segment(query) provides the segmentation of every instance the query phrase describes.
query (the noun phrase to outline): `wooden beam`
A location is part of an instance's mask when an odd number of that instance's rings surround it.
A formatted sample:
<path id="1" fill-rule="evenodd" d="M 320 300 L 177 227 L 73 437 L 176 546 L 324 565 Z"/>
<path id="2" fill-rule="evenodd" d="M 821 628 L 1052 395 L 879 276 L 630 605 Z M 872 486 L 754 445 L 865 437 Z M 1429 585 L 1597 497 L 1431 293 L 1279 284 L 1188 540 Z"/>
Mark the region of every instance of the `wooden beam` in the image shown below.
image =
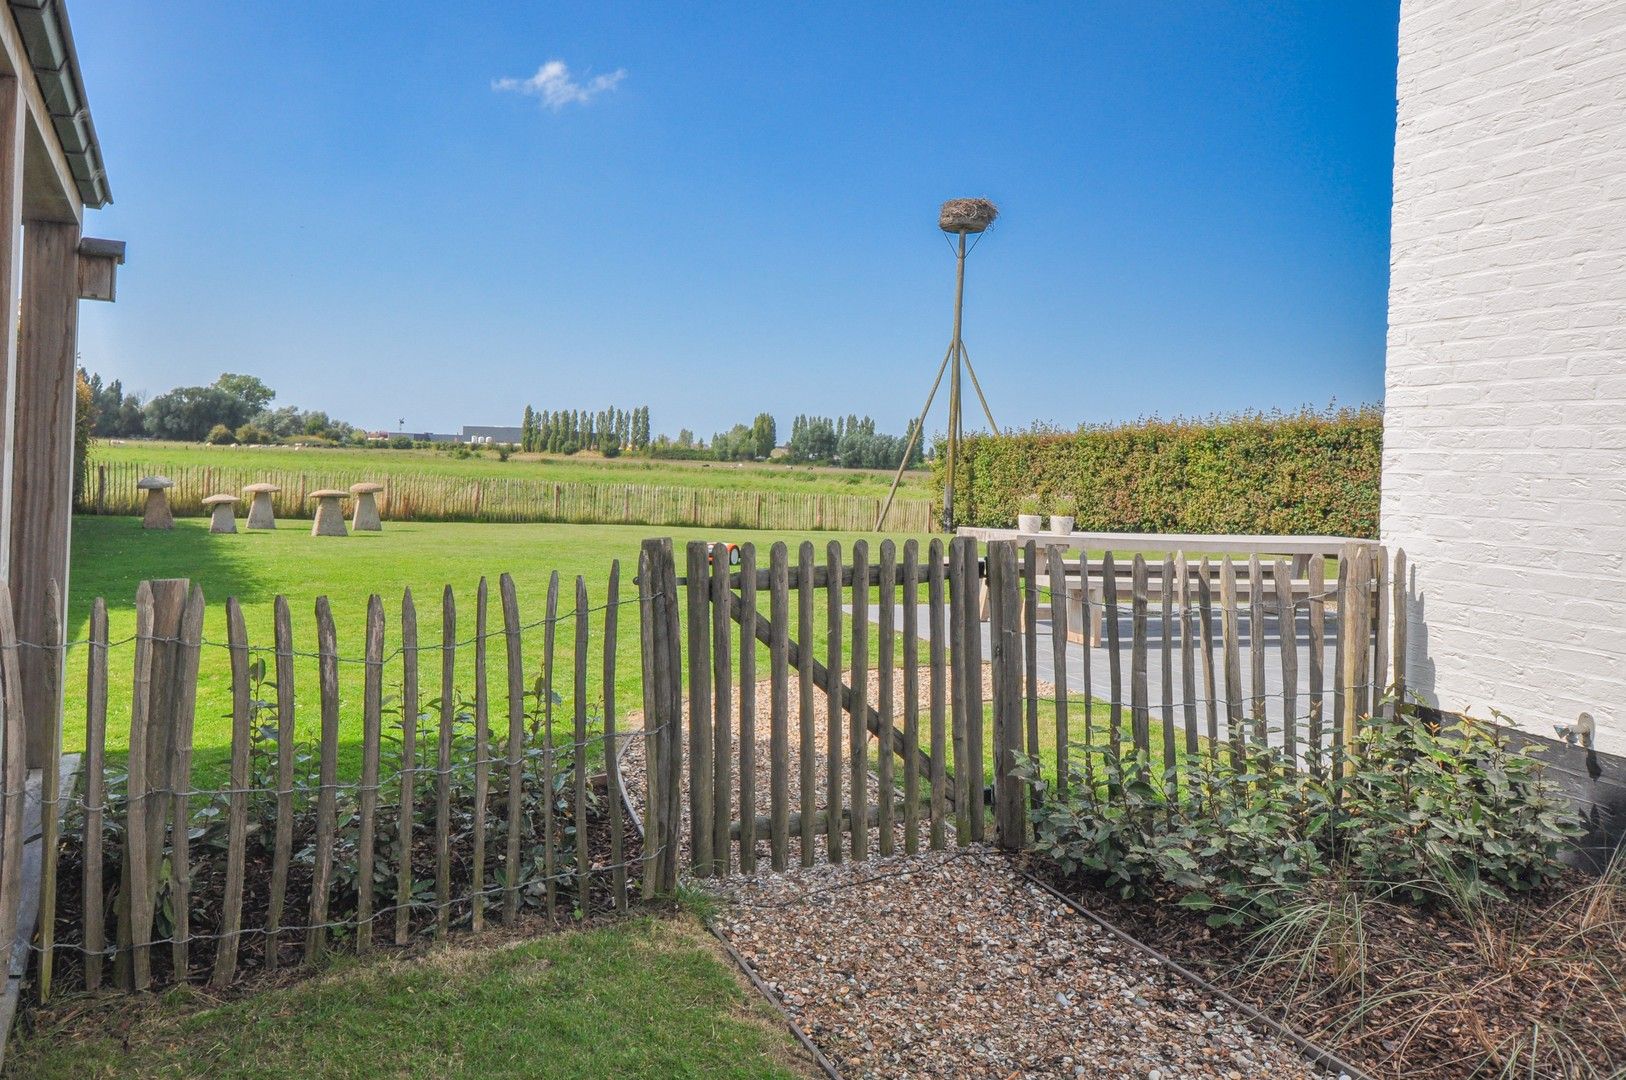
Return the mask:
<path id="1" fill-rule="evenodd" d="M 78 225 L 31 221 L 25 224 L 21 327 L 12 443 L 11 540 L 10 581 L 20 641 L 44 642 L 51 622 L 49 582 L 58 582 L 61 597 L 67 596 L 71 513 L 76 364 Z M 54 743 L 60 713 L 61 653 L 25 648 L 20 654 L 29 768 L 43 766 Z"/>
<path id="2" fill-rule="evenodd" d="M 22 243 L 23 131 L 26 125 L 26 110 L 18 78 L 0 75 L 0 312 L 15 313 L 18 309 Z M 6 317 L 0 335 L 4 350 L 0 354 L 0 579 L 9 579 L 13 458 L 12 431 L 16 397 L 18 347 L 15 318 Z"/>
<path id="3" fill-rule="evenodd" d="M 26 177 L 26 194 L 29 220 L 47 220 L 65 223 L 81 221 L 84 205 L 51 118 L 51 114 L 34 72 L 15 20 L 8 12 L 0 16 L 0 50 L 5 68 L 19 83 L 22 109 L 27 119 L 22 133 L 26 139 L 26 159 L 29 165 Z"/>

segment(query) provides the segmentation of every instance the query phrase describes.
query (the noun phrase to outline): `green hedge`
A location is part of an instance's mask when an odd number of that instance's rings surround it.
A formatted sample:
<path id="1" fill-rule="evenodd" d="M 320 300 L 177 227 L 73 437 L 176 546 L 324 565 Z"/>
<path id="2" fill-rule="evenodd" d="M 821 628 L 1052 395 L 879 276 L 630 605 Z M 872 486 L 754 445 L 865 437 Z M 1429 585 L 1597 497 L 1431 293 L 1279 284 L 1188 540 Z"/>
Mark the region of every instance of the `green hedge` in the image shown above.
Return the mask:
<path id="1" fill-rule="evenodd" d="M 1039 494 L 1048 513 L 1057 499 L 1077 499 L 1077 529 L 1093 531 L 1332 534 L 1375 539 L 1378 527 L 1382 434 L 1382 408 L 1372 406 L 1272 415 L 1251 414 L 1083 428 L 1073 433 L 1039 430 L 967 437 L 956 500 L 956 521 L 967 526 L 1010 527 L 1024 495 Z M 932 468 L 940 502 L 943 476 L 941 442 Z"/>

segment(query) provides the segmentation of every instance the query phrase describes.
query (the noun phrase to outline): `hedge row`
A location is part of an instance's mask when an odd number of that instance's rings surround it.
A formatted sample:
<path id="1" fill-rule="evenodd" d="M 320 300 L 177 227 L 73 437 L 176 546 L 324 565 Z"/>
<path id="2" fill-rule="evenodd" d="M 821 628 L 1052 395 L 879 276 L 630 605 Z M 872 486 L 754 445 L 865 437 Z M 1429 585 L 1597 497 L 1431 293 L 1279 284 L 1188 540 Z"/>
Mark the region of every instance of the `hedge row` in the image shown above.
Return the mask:
<path id="1" fill-rule="evenodd" d="M 1025 496 L 1038 494 L 1048 514 L 1058 501 L 1076 503 L 1077 529 L 1094 531 L 1331 534 L 1370 538 L 1377 536 L 1383 420 L 1379 405 L 1356 408 L 1150 421 L 1118 426 L 1087 427 L 1071 433 L 1042 430 L 967 437 L 956 500 L 956 521 L 969 526 L 1010 527 Z M 943 480 L 941 445 L 934 466 L 939 502 Z"/>

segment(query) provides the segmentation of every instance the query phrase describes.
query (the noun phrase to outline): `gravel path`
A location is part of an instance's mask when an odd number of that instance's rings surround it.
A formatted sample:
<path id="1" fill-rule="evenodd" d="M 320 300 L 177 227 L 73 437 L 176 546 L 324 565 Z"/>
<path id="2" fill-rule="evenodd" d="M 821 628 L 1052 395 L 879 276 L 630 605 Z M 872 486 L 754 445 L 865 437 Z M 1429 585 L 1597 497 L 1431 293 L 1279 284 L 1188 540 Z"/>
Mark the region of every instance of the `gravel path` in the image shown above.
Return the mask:
<path id="1" fill-rule="evenodd" d="M 770 873 L 767 837 L 759 838 L 757 875 L 700 882 L 722 901 L 717 927 L 779 996 L 802 1028 L 848 1077 L 1025 1077 L 1241 1080 L 1321 1077 L 1294 1049 L 1250 1030 L 1236 1014 L 1022 879 L 1007 858 L 983 846 L 878 858 L 879 836 L 872 828 L 869 861 L 829 864 L 820 836 L 813 867 L 799 867 L 799 839 L 791 837 L 788 872 Z M 767 683 L 758 688 L 757 812 L 769 812 Z M 624 783 L 640 805 L 644 789 L 642 740 L 632 739 L 623 760 Z M 817 694 L 816 805 L 825 806 L 824 698 Z M 797 808 L 799 768 L 792 719 L 791 806 Z M 896 851 L 904 851 L 901 821 L 895 832 Z"/>

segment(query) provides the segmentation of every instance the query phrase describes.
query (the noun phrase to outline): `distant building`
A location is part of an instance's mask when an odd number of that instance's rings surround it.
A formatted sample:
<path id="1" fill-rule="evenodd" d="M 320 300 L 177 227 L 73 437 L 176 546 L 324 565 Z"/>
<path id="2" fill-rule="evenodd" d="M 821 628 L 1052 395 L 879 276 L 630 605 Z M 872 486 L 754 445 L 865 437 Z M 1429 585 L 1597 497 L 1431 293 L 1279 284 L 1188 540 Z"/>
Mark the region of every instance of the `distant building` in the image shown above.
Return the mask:
<path id="1" fill-rule="evenodd" d="M 460 442 L 482 444 L 504 443 L 519 444 L 522 438 L 522 429 L 518 426 L 497 426 L 463 425 Z"/>

